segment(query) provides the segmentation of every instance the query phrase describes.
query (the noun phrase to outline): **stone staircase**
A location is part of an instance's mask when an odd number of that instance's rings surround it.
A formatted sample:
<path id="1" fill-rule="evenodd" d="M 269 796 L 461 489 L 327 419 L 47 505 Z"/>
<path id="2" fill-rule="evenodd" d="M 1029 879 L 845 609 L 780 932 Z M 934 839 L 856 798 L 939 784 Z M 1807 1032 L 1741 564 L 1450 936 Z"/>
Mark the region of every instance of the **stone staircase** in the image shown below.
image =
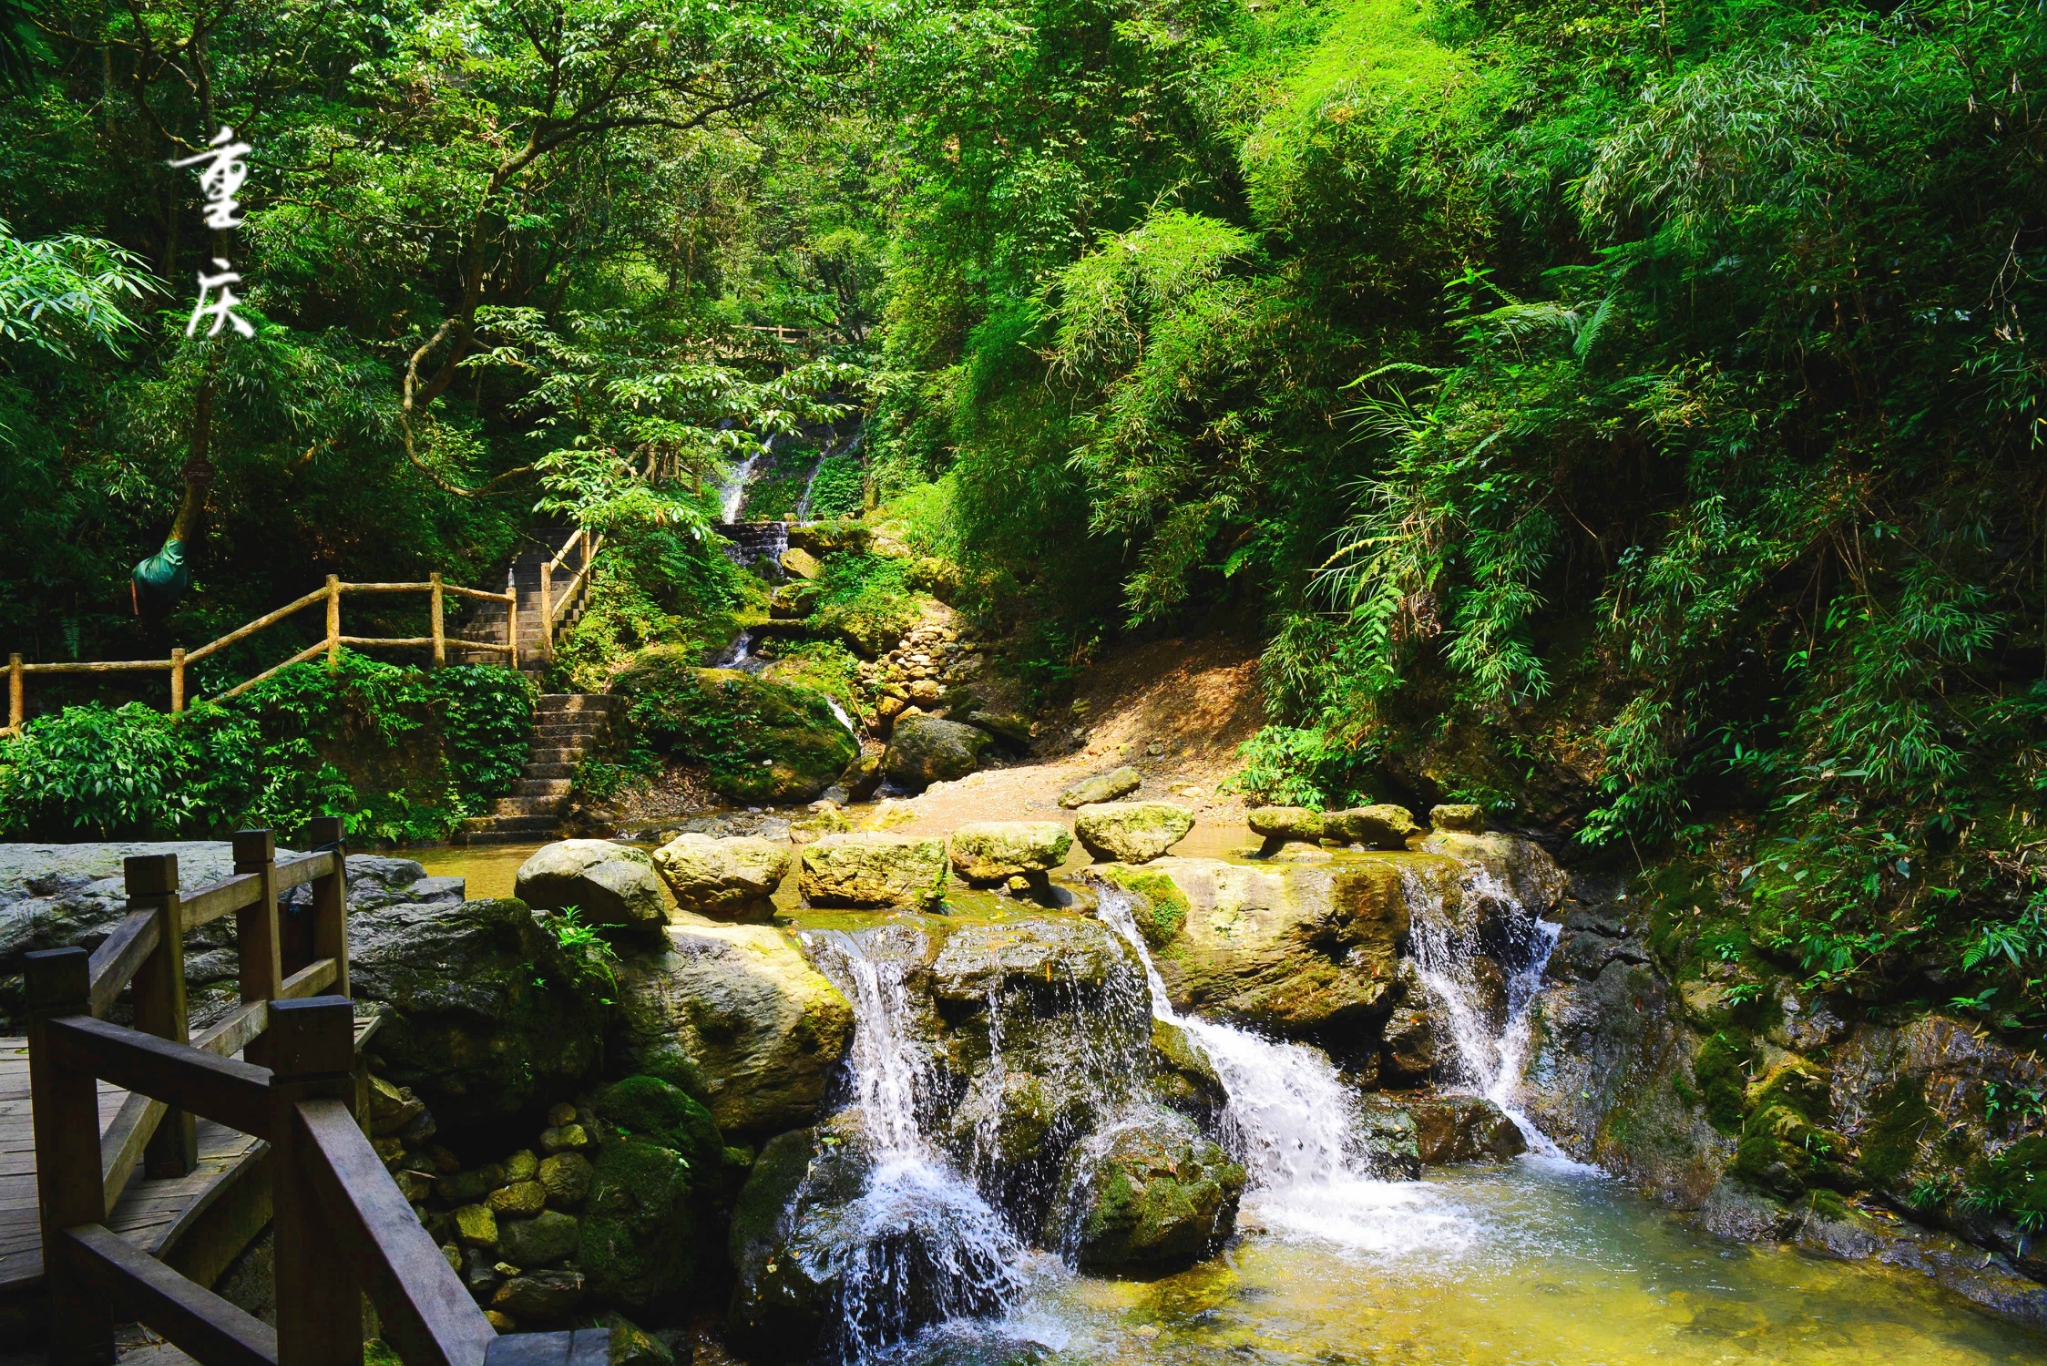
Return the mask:
<path id="1" fill-rule="evenodd" d="M 543 842 L 554 838 L 567 808 L 576 768 L 602 740 L 621 699 L 605 694 L 543 694 L 540 699 L 528 761 L 510 796 L 498 799 L 491 815 L 466 820 L 453 839 L 460 844 Z"/>
<path id="2" fill-rule="evenodd" d="M 535 539 L 512 559 L 507 568 L 505 590 L 517 593 L 518 601 L 521 670 L 537 682 L 544 680 L 549 660 L 541 619 L 541 568 L 555 553 L 551 545 L 564 539 L 565 529 L 549 524 L 534 532 Z M 503 643 L 506 638 L 507 607 L 502 603 L 468 600 L 457 629 L 461 635 Z M 553 594 L 557 605 L 582 563 L 580 547 L 572 549 L 554 575 Z M 578 589 L 571 604 L 556 616 L 557 636 L 581 618 L 588 596 Z M 503 663 L 502 656 L 480 651 L 456 652 L 457 663 Z"/>

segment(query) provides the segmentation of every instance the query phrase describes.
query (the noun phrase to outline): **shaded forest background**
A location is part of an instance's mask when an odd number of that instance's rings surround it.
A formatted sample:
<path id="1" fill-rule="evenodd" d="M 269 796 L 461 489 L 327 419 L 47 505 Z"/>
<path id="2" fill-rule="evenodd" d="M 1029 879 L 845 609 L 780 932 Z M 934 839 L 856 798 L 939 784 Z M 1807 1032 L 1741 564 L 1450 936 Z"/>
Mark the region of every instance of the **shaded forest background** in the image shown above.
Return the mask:
<path id="1" fill-rule="evenodd" d="M 1121 639 L 1226 624 L 1260 638 L 1272 723 L 1247 752 L 1246 786 L 1279 801 L 1469 799 L 1591 857 L 1713 860 L 1746 910 L 1692 945 L 1699 954 L 1774 953 L 1822 984 L 1951 998 L 2001 1029 L 2039 1025 L 2047 955 L 2036 809 L 2047 778 L 2047 475 L 2041 327 L 2047 16 L 2040 4 L 1333 0 L 770 0 L 731 7 L 688 0 L 11 0 L 0 184 L 0 627 L 33 658 L 103 657 L 207 638 L 338 573 L 485 581 L 537 517 L 574 517 L 610 531 L 621 551 L 592 611 L 601 654 L 710 637 L 738 588 L 703 534 L 719 472 L 763 437 L 859 427 L 869 489 L 963 572 L 959 604 L 1000 632 L 1042 697 Z M 132 615 L 126 577 L 168 528 L 205 395 L 216 477 L 194 593 L 167 622 Z M 222 241 L 203 230 L 186 157 L 224 122 L 254 142 L 247 227 Z M 195 271 L 218 251 L 245 274 L 253 341 L 185 339 Z"/>

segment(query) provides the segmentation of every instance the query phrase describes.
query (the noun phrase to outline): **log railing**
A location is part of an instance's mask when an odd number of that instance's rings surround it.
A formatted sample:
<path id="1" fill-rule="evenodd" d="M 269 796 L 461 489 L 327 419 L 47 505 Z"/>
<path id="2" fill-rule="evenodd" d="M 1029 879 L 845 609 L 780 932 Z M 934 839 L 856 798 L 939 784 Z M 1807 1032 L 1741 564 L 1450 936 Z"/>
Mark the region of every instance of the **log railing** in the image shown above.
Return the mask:
<path id="1" fill-rule="evenodd" d="M 602 535 L 593 536 L 587 528 L 579 528 L 569 536 L 552 558 L 542 564 L 540 570 L 540 612 L 542 649 L 545 656 L 552 660 L 554 636 L 558 620 L 571 610 L 580 596 L 587 592 L 594 560 L 603 543 Z M 580 550 L 579 562 L 572 579 L 557 593 L 553 585 L 553 572 L 565 566 L 572 551 Z"/>
<path id="2" fill-rule="evenodd" d="M 361 1366 L 364 1294 L 378 1309 L 384 1339 L 408 1366 L 603 1366 L 611 1355 L 605 1330 L 499 1337 L 408 1204 L 357 1121 L 361 1072 L 348 977 L 345 854 L 337 821 L 320 821 L 310 835 L 327 847 L 279 864 L 270 831 L 245 831 L 234 837 L 235 874 L 203 888 L 180 889 L 175 855 L 128 858 L 129 912 L 99 948 L 34 951 L 27 956 L 28 1042 L 37 1190 L 49 1313 L 51 1366 L 111 1366 L 116 1321 L 139 1320 L 205 1366 Z M 269 1146 L 277 1321 L 275 1329 L 154 1259 L 106 1227 L 109 1212 L 139 1160 L 152 1175 L 183 1175 L 196 1166 L 195 1115 L 261 1139 Z M 186 1033 L 183 934 L 228 913 L 236 914 L 243 1005 L 198 1037 Z M 312 883 L 313 922 L 302 942 L 287 944 L 279 916 L 279 894 Z M 130 1100 L 101 1134 L 96 1089 L 102 1079 L 129 1090 Z M 132 983 L 135 1026 L 110 1024 L 102 1016 Z"/>
<path id="3" fill-rule="evenodd" d="M 8 657 L 9 719 L 0 735 L 18 733 L 26 718 L 26 677 L 31 674 L 61 674 L 166 671 L 169 678 L 170 711 L 175 715 L 186 710 L 186 668 L 315 604 L 326 604 L 326 630 L 323 640 L 212 698 L 225 701 L 293 665 L 325 655 L 330 668 L 337 667 L 342 646 L 429 648 L 434 667 L 445 664 L 448 646 L 503 654 L 509 667 L 518 668 L 518 607 L 516 590 L 499 593 L 444 583 L 436 572 L 426 582 L 348 583 L 331 574 L 323 587 L 193 650 L 173 649 L 165 660 L 26 663 L 18 652 Z M 341 604 L 345 594 L 387 594 L 420 593 L 428 595 L 430 635 L 419 637 L 362 637 L 342 634 Z M 447 595 L 507 604 L 508 630 L 506 644 L 448 636 L 444 622 L 444 605 Z"/>

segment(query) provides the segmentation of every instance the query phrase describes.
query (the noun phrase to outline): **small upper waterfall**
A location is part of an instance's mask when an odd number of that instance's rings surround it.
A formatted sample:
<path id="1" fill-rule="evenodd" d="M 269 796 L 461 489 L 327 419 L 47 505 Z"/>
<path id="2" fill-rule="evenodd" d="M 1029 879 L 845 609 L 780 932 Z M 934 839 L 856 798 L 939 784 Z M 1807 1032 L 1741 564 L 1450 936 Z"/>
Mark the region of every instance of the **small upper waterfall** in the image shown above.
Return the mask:
<path id="1" fill-rule="evenodd" d="M 747 487 L 753 473 L 759 462 L 767 452 L 766 446 L 757 449 L 744 461 L 733 467 L 718 489 L 723 521 L 727 523 L 736 522 L 743 506 Z"/>
<path id="2" fill-rule="evenodd" d="M 1206 1050 L 1229 1096 L 1225 1123 L 1251 1178 L 1243 1213 L 1274 1233 L 1332 1242 L 1362 1252 L 1392 1253 L 1462 1248 L 1472 1236 L 1469 1218 L 1420 1184 L 1378 1179 L 1357 1149 L 1359 1119 L 1355 1097 L 1324 1053 L 1308 1045 L 1274 1042 L 1246 1030 L 1179 1014 L 1173 1007 L 1131 913 L 1128 896 L 1114 887 L 1100 886 L 1098 916 L 1134 947 L 1144 962 L 1155 1016 L 1188 1031 Z"/>
<path id="3" fill-rule="evenodd" d="M 1416 972 L 1430 997 L 1436 1019 L 1447 1030 L 1456 1053 L 1454 1060 L 1438 1059 L 1452 1085 L 1468 1089 L 1498 1105 L 1520 1127 L 1533 1152 L 1558 1159 L 1564 1155 L 1519 1109 L 1518 1102 L 1530 1038 L 1532 1005 L 1562 927 L 1542 921 L 1524 906 L 1510 888 L 1482 868 L 1468 865 L 1459 886 L 1411 868 L 1402 868 L 1402 885 L 1412 916 L 1410 936 Z"/>

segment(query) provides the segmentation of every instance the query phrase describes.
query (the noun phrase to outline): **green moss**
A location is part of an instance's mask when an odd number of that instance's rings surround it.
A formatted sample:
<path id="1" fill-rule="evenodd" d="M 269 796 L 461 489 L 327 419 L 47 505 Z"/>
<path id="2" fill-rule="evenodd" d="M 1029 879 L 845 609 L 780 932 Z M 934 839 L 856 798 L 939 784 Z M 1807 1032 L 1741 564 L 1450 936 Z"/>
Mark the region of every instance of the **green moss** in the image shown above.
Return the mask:
<path id="1" fill-rule="evenodd" d="M 1962 1203 L 1965 1208 L 2008 1219 L 2030 1234 L 2047 1233 L 2047 1136 L 2033 1136 L 1971 1166 Z"/>
<path id="2" fill-rule="evenodd" d="M 1845 1200 L 1837 1193 L 1829 1190 L 1820 1189 L 1810 1192 L 1806 1200 L 1807 1207 L 1816 1215 L 1831 1220 L 1843 1220 L 1849 1216 L 1849 1208 Z"/>
<path id="3" fill-rule="evenodd" d="M 1864 1129 L 1860 1145 L 1862 1170 L 1873 1184 L 1884 1188 L 1901 1179 L 1912 1169 L 1918 1154 L 1921 1138 L 1938 1117 L 1925 1099 L 1922 1081 L 1915 1076 L 1901 1076 L 1872 1106 L 1873 1122 Z"/>
<path id="4" fill-rule="evenodd" d="M 616 1305 L 638 1309 L 673 1298 L 693 1277 L 699 1262 L 698 1214 L 690 1200 L 690 1174 L 682 1155 L 654 1141 L 636 1137 L 606 1142 L 595 1164 L 578 1258 L 592 1292 Z"/>
<path id="5" fill-rule="evenodd" d="M 613 690 L 630 698 L 629 715 L 642 740 L 657 750 L 703 764 L 720 794 L 735 802 L 758 804 L 815 799 L 858 754 L 858 742 L 836 718 L 824 694 L 731 671 L 697 668 L 690 651 L 679 647 L 658 647 L 641 652 L 619 677 Z"/>
<path id="6" fill-rule="evenodd" d="M 829 556 L 817 581 L 820 593 L 810 621 L 817 629 L 837 635 L 862 654 L 874 658 L 892 647 L 919 617 L 924 607 L 911 585 L 912 561 L 850 551 Z"/>
<path id="7" fill-rule="evenodd" d="M 722 1164 L 723 1141 L 708 1109 L 679 1088 L 654 1076 L 632 1076 L 603 1088 L 595 1098 L 598 1116 L 624 1134 L 640 1137 L 680 1154 L 698 1182 L 708 1181 Z"/>
<path id="8" fill-rule="evenodd" d="M 1711 1036 L 1693 1063 L 1693 1078 L 1710 1122 L 1717 1131 L 1730 1137 L 1740 1134 L 1746 1113 L 1747 1074 L 1755 1059 L 1754 1042 L 1745 1035 L 1731 1031 L 1720 1031 Z"/>
<path id="9" fill-rule="evenodd" d="M 1191 910 L 1191 905 L 1185 895 L 1169 876 L 1163 873 L 1119 864 L 1107 865 L 1094 871 L 1130 895 L 1132 916 L 1148 946 L 1159 950 L 1177 937 Z"/>

